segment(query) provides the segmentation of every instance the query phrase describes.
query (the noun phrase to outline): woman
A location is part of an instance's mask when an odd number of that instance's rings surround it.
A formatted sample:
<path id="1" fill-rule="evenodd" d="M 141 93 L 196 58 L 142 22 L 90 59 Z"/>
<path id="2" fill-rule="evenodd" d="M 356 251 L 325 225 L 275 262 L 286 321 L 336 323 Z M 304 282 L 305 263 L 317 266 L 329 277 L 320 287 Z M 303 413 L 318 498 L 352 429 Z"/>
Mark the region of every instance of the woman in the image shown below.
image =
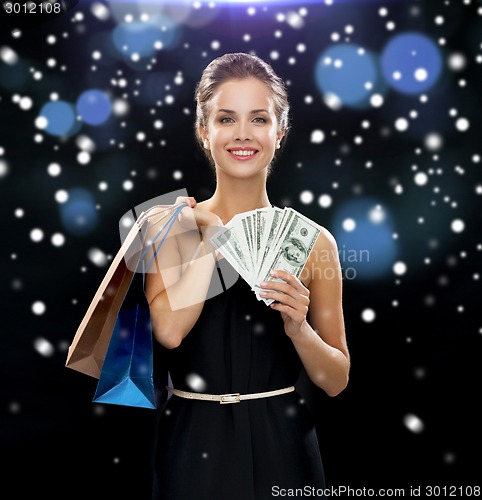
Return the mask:
<path id="1" fill-rule="evenodd" d="M 270 281 L 262 297 L 275 300 L 269 306 L 258 300 L 247 283 L 242 279 L 214 297 L 209 291 L 213 278 L 228 272 L 229 264 L 213 251 L 209 237 L 236 214 L 271 205 L 267 194 L 266 183 L 273 159 L 289 129 L 289 109 L 286 87 L 268 64 L 257 57 L 241 52 L 218 57 L 206 67 L 196 90 L 197 112 L 196 135 L 216 173 L 216 190 L 209 199 L 198 202 L 193 197 L 177 199 L 188 204 L 198 230 L 167 239 L 162 249 L 163 272 L 146 276 L 146 295 L 150 304 L 153 333 L 160 346 L 169 372 L 172 395 L 160 409 L 154 471 L 154 499 L 167 500 L 265 500 L 282 488 L 324 487 L 324 473 L 312 417 L 299 395 L 291 389 L 303 366 L 311 381 L 331 396 L 339 394 L 347 386 L 350 363 L 344 328 L 340 266 L 335 239 L 323 227 L 300 278 L 276 269 L 272 275 L 283 281 Z M 200 394 L 216 395 L 210 400 L 194 399 Z M 256 394 L 256 399 L 243 400 L 246 394 Z M 187 207 L 180 212 L 188 219 L 189 211 Z"/>

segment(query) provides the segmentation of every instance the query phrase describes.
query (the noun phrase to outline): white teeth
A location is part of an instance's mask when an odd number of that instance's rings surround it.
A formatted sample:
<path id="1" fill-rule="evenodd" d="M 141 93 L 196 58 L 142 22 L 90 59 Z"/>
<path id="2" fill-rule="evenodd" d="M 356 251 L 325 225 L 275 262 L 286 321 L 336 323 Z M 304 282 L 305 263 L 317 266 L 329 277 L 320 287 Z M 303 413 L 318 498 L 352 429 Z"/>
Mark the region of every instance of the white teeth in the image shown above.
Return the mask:
<path id="1" fill-rule="evenodd" d="M 235 150 L 237 151 L 231 151 L 232 154 L 239 156 L 250 156 L 256 153 L 252 149 L 251 151 L 239 150 Z"/>

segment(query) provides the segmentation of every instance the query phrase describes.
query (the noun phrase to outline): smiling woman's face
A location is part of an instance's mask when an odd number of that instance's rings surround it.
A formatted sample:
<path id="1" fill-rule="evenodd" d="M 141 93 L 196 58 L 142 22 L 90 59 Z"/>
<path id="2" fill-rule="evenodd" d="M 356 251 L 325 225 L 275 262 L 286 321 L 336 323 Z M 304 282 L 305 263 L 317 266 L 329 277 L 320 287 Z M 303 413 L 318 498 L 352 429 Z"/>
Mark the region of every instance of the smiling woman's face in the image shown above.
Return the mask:
<path id="1" fill-rule="evenodd" d="M 209 104 L 209 116 L 206 129 L 200 129 L 201 135 L 205 141 L 205 145 L 209 148 L 219 174 L 245 178 L 261 174 L 266 175 L 267 169 L 273 158 L 277 145 L 283 136 L 282 131 L 278 130 L 278 125 L 273 101 L 269 88 L 260 80 L 253 78 L 238 80 L 231 80 L 219 85 Z"/>

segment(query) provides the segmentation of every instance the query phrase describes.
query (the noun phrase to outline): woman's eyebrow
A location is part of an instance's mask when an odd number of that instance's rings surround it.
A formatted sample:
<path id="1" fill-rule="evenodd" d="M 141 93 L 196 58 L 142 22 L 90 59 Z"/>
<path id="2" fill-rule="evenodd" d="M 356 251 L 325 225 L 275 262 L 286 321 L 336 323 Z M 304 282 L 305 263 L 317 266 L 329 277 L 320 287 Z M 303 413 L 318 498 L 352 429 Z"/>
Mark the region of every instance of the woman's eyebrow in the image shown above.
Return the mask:
<path id="1" fill-rule="evenodd" d="M 222 108 L 218 110 L 218 113 L 237 114 L 236 111 Z M 251 114 L 257 114 L 263 112 L 268 113 L 268 111 L 264 109 L 255 109 L 248 112 Z"/>

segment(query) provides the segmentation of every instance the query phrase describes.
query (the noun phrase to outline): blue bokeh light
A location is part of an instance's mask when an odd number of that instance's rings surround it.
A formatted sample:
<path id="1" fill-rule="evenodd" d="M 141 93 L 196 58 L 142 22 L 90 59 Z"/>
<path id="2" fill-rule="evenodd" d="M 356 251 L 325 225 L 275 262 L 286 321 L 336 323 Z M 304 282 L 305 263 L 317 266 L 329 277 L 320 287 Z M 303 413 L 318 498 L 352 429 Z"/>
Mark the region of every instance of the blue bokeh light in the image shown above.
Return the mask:
<path id="1" fill-rule="evenodd" d="M 153 56 L 158 48 L 167 49 L 174 48 L 179 38 L 178 33 L 178 28 L 173 20 L 167 17 L 161 16 L 156 16 L 149 22 L 125 22 L 117 25 L 112 34 L 113 42 L 118 51 L 125 59 L 130 60 L 133 54 L 137 54 L 141 58 L 147 58 Z"/>
<path id="2" fill-rule="evenodd" d="M 351 279 L 373 280 L 384 277 L 390 272 L 398 254 L 398 247 L 393 237 L 394 229 L 394 224 L 391 216 L 383 206 L 376 199 L 364 198 L 345 203 L 336 213 L 333 222 L 333 233 L 337 241 L 341 264 L 346 278 Z M 348 230 L 351 222 L 352 227 Z"/>
<path id="3" fill-rule="evenodd" d="M 442 70 L 442 58 L 439 49 L 431 39 L 425 35 L 414 32 L 406 32 L 393 37 L 384 48 L 381 55 L 381 66 L 384 77 L 389 85 L 399 92 L 407 94 L 415 94 L 426 91 L 438 81 Z"/>
<path id="4" fill-rule="evenodd" d="M 326 95 L 335 95 L 339 100 L 341 105 L 352 107 L 365 107 L 369 105 L 369 97 L 375 93 L 384 93 L 383 84 L 378 66 L 377 56 L 366 49 L 351 43 L 333 45 L 325 50 L 318 59 L 315 69 L 315 77 L 319 90 Z"/>
<path id="5" fill-rule="evenodd" d="M 84 122 L 90 125 L 99 125 L 105 122 L 110 117 L 112 110 L 112 105 L 109 97 L 104 91 L 93 89 L 83 92 L 79 97 L 76 104 L 78 113 Z"/>
<path id="6" fill-rule="evenodd" d="M 61 221 L 66 231 L 76 236 L 84 236 L 90 233 L 96 228 L 98 221 L 98 216 L 93 196 L 90 192 L 82 188 L 75 188 L 69 191 L 69 196 L 67 201 L 59 206 L 60 210 Z"/>
<path id="7" fill-rule="evenodd" d="M 47 124 L 44 130 L 48 133 L 55 136 L 62 136 L 69 135 L 76 126 L 76 114 L 74 106 L 69 102 L 58 100 L 60 101 L 55 101 L 49 102 L 43 105 L 38 116 L 46 118 Z"/>

